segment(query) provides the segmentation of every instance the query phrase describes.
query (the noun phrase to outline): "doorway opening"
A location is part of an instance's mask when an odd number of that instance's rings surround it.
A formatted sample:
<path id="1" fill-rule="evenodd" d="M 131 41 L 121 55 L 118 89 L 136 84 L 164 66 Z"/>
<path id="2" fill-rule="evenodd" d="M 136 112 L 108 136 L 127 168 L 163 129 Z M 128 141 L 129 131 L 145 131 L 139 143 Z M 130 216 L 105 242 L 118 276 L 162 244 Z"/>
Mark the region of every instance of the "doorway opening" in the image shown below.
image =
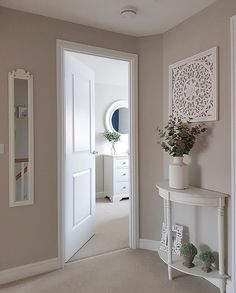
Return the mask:
<path id="1" fill-rule="evenodd" d="M 133 248 L 138 248 L 138 168 L 137 145 L 137 55 L 57 40 L 58 88 L 58 138 L 59 142 L 58 157 L 59 170 L 58 175 L 58 214 L 59 218 L 58 237 L 58 248 L 62 266 L 68 261 L 72 261 L 128 247 Z M 119 140 L 114 144 L 109 141 Z"/>

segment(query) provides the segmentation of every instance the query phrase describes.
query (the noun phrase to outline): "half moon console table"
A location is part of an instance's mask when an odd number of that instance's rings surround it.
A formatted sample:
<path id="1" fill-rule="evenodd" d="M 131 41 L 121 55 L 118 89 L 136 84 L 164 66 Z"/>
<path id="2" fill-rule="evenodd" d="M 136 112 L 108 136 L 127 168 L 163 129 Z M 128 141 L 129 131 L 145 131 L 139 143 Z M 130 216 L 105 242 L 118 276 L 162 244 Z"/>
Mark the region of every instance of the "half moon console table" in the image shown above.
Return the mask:
<path id="1" fill-rule="evenodd" d="M 195 187 L 189 187 L 188 189 L 180 190 L 170 188 L 168 181 L 162 181 L 156 185 L 160 195 L 164 200 L 164 212 L 165 222 L 167 226 L 168 234 L 168 252 L 161 251 L 159 246 L 158 251 L 160 257 L 168 266 L 168 274 L 169 280 L 172 280 L 172 268 L 185 273 L 196 276 L 206 278 L 216 278 L 220 280 L 220 293 L 225 293 L 226 289 L 226 281 L 228 277 L 225 273 L 224 260 L 224 216 L 225 202 L 228 195 L 221 193 Z M 199 261 L 195 261 L 195 267 L 190 269 L 182 265 L 183 260 L 180 256 L 172 255 L 172 215 L 171 211 L 173 202 L 186 205 L 206 207 L 213 207 L 218 209 L 218 234 L 219 266 L 219 270 L 214 269 L 212 272 L 208 273 L 204 272 L 201 268 Z"/>

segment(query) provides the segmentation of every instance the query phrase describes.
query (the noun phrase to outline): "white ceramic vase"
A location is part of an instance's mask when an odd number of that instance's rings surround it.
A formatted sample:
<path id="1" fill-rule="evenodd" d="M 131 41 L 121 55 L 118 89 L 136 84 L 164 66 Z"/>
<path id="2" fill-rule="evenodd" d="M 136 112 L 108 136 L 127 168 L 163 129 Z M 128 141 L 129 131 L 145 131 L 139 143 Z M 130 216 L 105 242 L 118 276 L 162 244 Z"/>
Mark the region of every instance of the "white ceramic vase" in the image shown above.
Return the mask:
<path id="1" fill-rule="evenodd" d="M 188 181 L 188 165 L 183 162 L 183 157 L 173 157 L 173 163 L 169 165 L 169 185 L 171 188 L 180 189 L 184 189 L 188 188 L 189 184 Z"/>
<path id="2" fill-rule="evenodd" d="M 111 155 L 116 155 L 115 142 L 112 142 L 111 149 Z"/>

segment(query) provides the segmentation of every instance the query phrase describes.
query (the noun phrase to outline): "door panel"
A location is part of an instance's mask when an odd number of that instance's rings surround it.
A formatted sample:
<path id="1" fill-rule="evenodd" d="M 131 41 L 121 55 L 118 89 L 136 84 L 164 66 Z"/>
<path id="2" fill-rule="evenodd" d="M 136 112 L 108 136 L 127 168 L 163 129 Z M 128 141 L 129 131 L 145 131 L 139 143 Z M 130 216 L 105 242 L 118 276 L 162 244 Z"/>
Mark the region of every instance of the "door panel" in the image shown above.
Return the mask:
<path id="1" fill-rule="evenodd" d="M 91 216 L 92 216 L 91 203 L 91 197 L 92 197 L 90 184 L 91 182 L 91 174 L 90 169 L 83 171 L 73 175 L 73 190 L 74 204 L 73 217 L 74 219 L 73 224 L 73 228 L 77 227 L 79 225 L 86 219 Z"/>
<path id="2" fill-rule="evenodd" d="M 90 143 L 91 145 L 90 139 L 91 135 L 90 134 L 90 115 L 87 114 L 90 113 L 91 101 L 91 81 L 78 74 L 73 75 L 73 103 L 74 109 L 73 113 L 74 121 L 73 133 L 74 137 L 74 152 L 82 151 L 86 151 L 90 150 Z M 80 98 L 82 95 L 83 99 Z"/>
<path id="3" fill-rule="evenodd" d="M 65 86 L 64 90 L 65 98 L 65 176 L 65 244 L 65 261 L 69 260 L 94 234 L 95 228 L 95 158 L 93 154 L 95 137 L 94 124 L 94 72 L 88 68 L 68 52 L 65 52 L 64 73 L 64 82 Z"/>

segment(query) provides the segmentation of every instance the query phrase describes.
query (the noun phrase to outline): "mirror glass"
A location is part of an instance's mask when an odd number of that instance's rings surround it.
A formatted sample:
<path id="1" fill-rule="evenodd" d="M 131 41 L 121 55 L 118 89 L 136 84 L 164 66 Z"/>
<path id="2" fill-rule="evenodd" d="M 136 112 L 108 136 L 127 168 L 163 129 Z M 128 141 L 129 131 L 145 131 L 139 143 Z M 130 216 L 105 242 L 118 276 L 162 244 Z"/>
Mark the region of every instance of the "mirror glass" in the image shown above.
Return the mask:
<path id="1" fill-rule="evenodd" d="M 10 184 L 9 188 L 10 192 L 10 206 L 28 205 L 33 203 L 33 82 L 31 74 L 22 69 L 18 69 L 9 73 L 9 128 L 9 135 L 10 141 L 9 145 L 10 177 Z"/>
<path id="2" fill-rule="evenodd" d="M 116 132 L 120 133 L 121 134 L 128 134 L 128 108 L 123 107 L 119 107 L 121 108 L 116 109 L 113 113 L 111 118 L 112 126 Z"/>
<path id="3" fill-rule="evenodd" d="M 28 164 L 29 160 L 28 147 L 28 81 L 23 79 L 18 79 L 14 78 L 14 101 L 15 113 L 14 117 L 15 137 L 15 200 L 17 201 L 28 200 Z"/>

